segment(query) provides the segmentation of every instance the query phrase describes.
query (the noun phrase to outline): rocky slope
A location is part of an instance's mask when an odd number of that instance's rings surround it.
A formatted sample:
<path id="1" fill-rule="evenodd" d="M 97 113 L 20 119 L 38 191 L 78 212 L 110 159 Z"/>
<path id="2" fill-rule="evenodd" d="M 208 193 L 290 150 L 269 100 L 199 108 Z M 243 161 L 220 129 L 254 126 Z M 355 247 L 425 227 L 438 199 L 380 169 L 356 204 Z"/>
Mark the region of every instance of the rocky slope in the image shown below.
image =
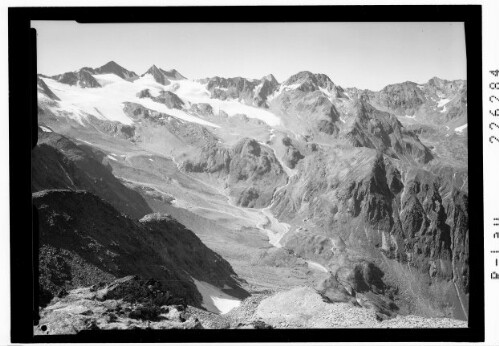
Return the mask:
<path id="1" fill-rule="evenodd" d="M 421 121 L 427 124 L 445 125 L 449 124 L 456 127 L 467 123 L 467 82 L 462 80 L 449 81 L 434 77 L 424 84 L 419 84 L 412 82 L 407 82 L 389 85 L 379 91 L 375 92 L 368 90 L 363 90 L 351 89 L 350 92 L 359 96 L 363 95 L 368 98 L 369 102 L 379 109 L 388 111 L 398 116 Z"/>
<path id="2" fill-rule="evenodd" d="M 195 317 L 186 316 L 185 310 L 186 306 L 184 301 L 173 296 L 160 282 L 153 280 L 142 280 L 136 276 L 128 276 L 113 281 L 105 282 L 89 287 L 83 287 L 71 290 L 64 295 L 54 298 L 50 305 L 42 310 L 39 321 L 34 327 L 34 335 L 55 335 L 62 334 L 66 335 L 75 334 L 87 330 L 119 330 L 142 329 L 198 329 L 203 327 Z"/>
<path id="3" fill-rule="evenodd" d="M 131 219 L 115 210 L 112 206 L 91 193 L 66 190 L 45 190 L 33 194 L 33 203 L 36 209 L 39 229 L 38 239 L 39 249 L 38 260 L 40 305 L 44 306 L 55 296 L 64 296 L 66 291 L 80 287 L 90 286 L 129 275 L 136 275 L 145 280 L 153 279 L 159 282 L 172 296 L 190 305 L 201 307 L 205 302 L 194 281 L 208 283 L 234 297 L 241 298 L 247 296 L 231 267 L 221 256 L 206 247 L 197 236 L 169 216 L 158 214 L 150 214 L 138 221 Z M 117 294 L 115 300 L 123 297 Z"/>
<path id="4" fill-rule="evenodd" d="M 179 80 L 184 79 L 186 78 L 179 73 L 179 72 L 174 69 L 167 71 L 164 70 L 153 65 L 142 76 L 150 75 L 155 81 L 163 85 L 169 85 L 171 80 Z"/>
<path id="5" fill-rule="evenodd" d="M 127 70 L 115 62 L 111 61 L 100 67 L 93 69 L 87 67 L 83 68 L 92 74 L 114 74 L 123 79 L 128 80 L 132 80 L 138 77 L 138 76 L 135 72 Z"/>
<path id="6" fill-rule="evenodd" d="M 71 86 L 76 85 L 83 88 L 97 88 L 101 86 L 88 70 L 82 69 L 76 72 L 67 72 L 63 74 L 59 75 L 52 76 L 51 78 L 61 83 L 71 85 Z"/>
<path id="7" fill-rule="evenodd" d="M 229 195 L 234 198 L 235 203 L 244 207 L 250 207 L 259 208 L 268 206 L 271 201 L 276 188 L 285 184 L 287 179 L 286 174 L 271 148 L 258 142 L 253 139 L 243 138 L 233 147 L 229 149 L 215 145 L 204 147 L 200 156 L 194 161 L 185 161 L 183 167 L 187 172 L 215 174 L 221 177 L 225 178 L 227 188 L 229 189 Z"/>
<path id="8" fill-rule="evenodd" d="M 334 164 L 327 164 L 319 152 L 313 158 L 304 158 L 306 175 L 298 174 L 283 193 L 279 195 L 273 209 L 279 215 L 290 222 L 303 225 L 297 231 L 288 233 L 283 241 L 285 246 L 304 257 L 311 257 L 333 269 L 333 274 L 344 267 L 351 271 L 362 260 L 376 261 L 391 279 L 400 274 L 388 259 L 408 264 L 435 286 L 442 285 L 441 291 L 429 294 L 434 303 L 428 302 L 428 306 L 443 304 L 456 311 L 457 316 L 466 316 L 467 308 L 464 298 L 468 292 L 467 254 L 462 252 L 466 243 L 468 229 L 466 207 L 467 193 L 448 181 L 425 170 L 411 167 L 397 167 L 398 163 L 380 153 L 376 154 L 358 150 L 354 156 L 346 159 L 333 156 Z M 389 281 L 393 287 L 400 286 L 400 278 Z M 453 254 L 454 249 L 459 249 L 457 254 Z M 457 284 L 453 288 L 451 281 Z"/>
<path id="9" fill-rule="evenodd" d="M 108 162 L 116 158 L 94 149 L 85 144 L 78 145 L 64 136 L 51 132 L 46 132 L 40 129 L 38 144 L 33 150 L 31 155 L 32 173 L 32 191 L 35 192 L 48 189 L 60 189 L 85 190 L 93 193 L 112 204 L 116 209 L 134 218 L 140 218 L 152 212 L 142 196 L 136 192 L 127 188 L 113 175 Z"/>
<path id="10" fill-rule="evenodd" d="M 348 130 L 345 136 L 355 147 L 366 147 L 376 149 L 385 153 L 393 157 L 415 160 L 421 163 L 428 163 L 433 157 L 430 150 L 420 142 L 419 138 L 412 132 L 406 131 L 396 117 L 392 114 L 379 111 L 366 101 L 365 97 L 362 97 L 354 103 L 355 119 Z"/>

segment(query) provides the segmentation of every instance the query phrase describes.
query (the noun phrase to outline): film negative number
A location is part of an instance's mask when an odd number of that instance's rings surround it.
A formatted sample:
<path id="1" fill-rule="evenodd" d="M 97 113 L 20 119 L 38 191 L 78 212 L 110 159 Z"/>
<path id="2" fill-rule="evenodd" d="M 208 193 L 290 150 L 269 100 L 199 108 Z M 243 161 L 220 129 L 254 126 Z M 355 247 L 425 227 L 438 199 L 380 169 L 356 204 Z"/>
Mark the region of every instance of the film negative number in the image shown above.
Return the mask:
<path id="1" fill-rule="evenodd" d="M 488 87 L 492 90 L 499 90 L 499 82 L 490 82 Z M 489 137 L 489 141 L 492 145 L 495 142 L 499 143 L 499 138 L 493 135 Z M 494 127 L 499 130 L 499 124 L 498 126 L 496 122 L 491 122 L 489 125 L 490 130 L 494 130 Z M 499 109 L 494 109 L 496 110 L 489 110 L 490 114 L 495 117 L 499 116 Z M 495 77 L 499 77 L 499 69 L 495 69 L 497 70 L 490 70 L 490 73 Z M 489 96 L 489 101 L 493 104 L 494 100 L 499 101 L 498 97 L 494 95 Z"/>

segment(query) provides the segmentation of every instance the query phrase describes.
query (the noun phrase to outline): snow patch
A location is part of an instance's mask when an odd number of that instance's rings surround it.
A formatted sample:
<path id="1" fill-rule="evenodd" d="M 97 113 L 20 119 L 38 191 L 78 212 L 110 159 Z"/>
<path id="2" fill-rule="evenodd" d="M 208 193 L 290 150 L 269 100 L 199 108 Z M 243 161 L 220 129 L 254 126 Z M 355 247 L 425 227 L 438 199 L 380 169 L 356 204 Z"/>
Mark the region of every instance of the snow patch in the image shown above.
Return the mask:
<path id="1" fill-rule="evenodd" d="M 417 116 L 413 115 L 412 116 L 407 114 L 404 116 L 411 119 L 415 119 L 416 117 Z"/>
<path id="2" fill-rule="evenodd" d="M 110 155 L 107 155 L 107 158 L 113 160 L 114 161 L 118 161 L 116 158 Z"/>
<path id="3" fill-rule="evenodd" d="M 78 138 L 75 139 L 81 142 L 85 143 L 89 145 L 92 145 L 92 143 Z"/>
<path id="4" fill-rule="evenodd" d="M 326 96 L 330 98 L 332 95 L 330 91 L 325 88 L 319 87 L 320 91 L 324 93 Z"/>
<path id="5" fill-rule="evenodd" d="M 270 129 L 269 133 L 269 137 L 268 141 L 272 141 L 276 136 L 275 134 L 275 130 L 274 129 Z"/>
<path id="6" fill-rule="evenodd" d="M 342 123 L 346 123 L 345 119 L 344 118 L 340 116 L 339 119 Z"/>
<path id="7" fill-rule="evenodd" d="M 154 162 L 154 160 L 150 158 L 148 160 L 152 162 Z"/>
<path id="8" fill-rule="evenodd" d="M 323 266 L 322 265 L 318 263 L 313 261 L 308 260 L 306 261 L 310 269 L 319 271 L 323 272 L 328 273 L 328 269 Z"/>
<path id="9" fill-rule="evenodd" d="M 44 126 L 40 126 L 40 128 L 41 128 L 43 132 L 49 132 L 47 133 L 54 132 L 48 128 Z"/>
<path id="10" fill-rule="evenodd" d="M 467 127 L 468 126 L 467 123 L 454 129 L 455 132 L 462 133 Z"/>
<path id="11" fill-rule="evenodd" d="M 451 101 L 450 99 L 447 98 L 439 100 L 438 104 L 437 102 L 437 107 L 440 108 L 444 106 L 449 102 Z"/>
<path id="12" fill-rule="evenodd" d="M 193 278 L 194 283 L 197 289 L 202 296 L 202 306 L 205 307 L 208 311 L 221 314 L 225 314 L 237 307 L 241 304 L 241 301 L 225 293 L 218 288 L 206 282 L 200 281 Z"/>

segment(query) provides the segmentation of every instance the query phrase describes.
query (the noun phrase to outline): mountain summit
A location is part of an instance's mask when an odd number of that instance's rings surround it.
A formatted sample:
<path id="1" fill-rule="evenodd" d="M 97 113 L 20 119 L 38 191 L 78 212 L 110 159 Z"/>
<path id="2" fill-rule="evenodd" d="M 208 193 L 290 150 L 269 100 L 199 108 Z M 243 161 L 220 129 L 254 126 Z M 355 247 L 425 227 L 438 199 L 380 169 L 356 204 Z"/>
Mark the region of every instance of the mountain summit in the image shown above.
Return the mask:
<path id="1" fill-rule="evenodd" d="M 114 74 L 118 76 L 123 79 L 128 80 L 138 77 L 138 76 L 135 72 L 127 70 L 115 62 L 111 61 L 100 67 L 95 69 L 94 72 L 96 74 Z"/>
<path id="2" fill-rule="evenodd" d="M 146 75 L 152 75 L 155 81 L 163 85 L 169 85 L 171 80 L 180 80 L 187 79 L 182 75 L 176 70 L 174 69 L 167 71 L 157 67 L 156 65 L 152 65 L 142 76 L 142 77 Z"/>

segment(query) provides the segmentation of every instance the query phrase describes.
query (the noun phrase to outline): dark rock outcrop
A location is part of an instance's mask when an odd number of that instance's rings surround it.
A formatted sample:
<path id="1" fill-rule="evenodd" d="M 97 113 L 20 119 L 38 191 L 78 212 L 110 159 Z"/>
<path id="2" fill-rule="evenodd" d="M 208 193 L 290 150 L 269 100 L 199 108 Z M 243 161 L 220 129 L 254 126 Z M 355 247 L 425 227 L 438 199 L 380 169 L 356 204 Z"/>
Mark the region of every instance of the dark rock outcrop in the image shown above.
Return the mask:
<path id="1" fill-rule="evenodd" d="M 182 298 L 187 304 L 200 307 L 202 298 L 191 278 L 193 277 L 220 287 L 226 284 L 234 288 L 231 293 L 243 298 L 248 294 L 240 287 L 236 276 L 228 262 L 204 245 L 198 237 L 172 218 L 161 215 L 151 215 L 139 221 L 133 220 L 121 214 L 110 205 L 91 193 L 79 191 L 61 190 L 45 190 L 33 194 L 33 203 L 37 210 L 39 231 L 39 283 L 42 290 L 50 292 L 55 295 L 63 288 L 67 290 L 78 287 L 89 286 L 130 275 L 136 275 L 146 280 L 155 279 L 149 282 L 153 289 L 141 290 L 126 289 L 114 292 L 108 290 L 109 298 L 128 292 L 123 298 L 160 300 L 167 302 L 170 296 Z M 161 294 L 151 294 L 159 290 Z"/>
<path id="2" fill-rule="evenodd" d="M 268 205 L 272 199 L 273 193 L 276 188 L 286 183 L 286 175 L 274 154 L 272 149 L 259 143 L 253 139 L 245 138 L 239 141 L 233 148 L 229 149 L 213 144 L 204 147 L 201 154 L 195 161 L 189 159 L 182 165 L 187 172 L 200 173 L 209 173 L 226 178 L 227 185 L 230 195 L 235 198 L 236 204 L 246 207 L 251 207 L 260 208 Z"/>
<path id="3" fill-rule="evenodd" d="M 156 102 L 161 103 L 165 105 L 169 108 L 181 109 L 184 105 L 184 103 L 175 93 L 168 91 L 161 91 L 157 97 L 152 96 L 149 89 L 145 89 L 140 91 L 137 95 L 137 97 L 142 98 L 149 98 Z"/>
<path id="4" fill-rule="evenodd" d="M 79 146 L 64 136 L 52 132 L 50 133 L 40 131 L 38 145 L 33 150 L 31 155 L 32 171 L 32 192 L 48 189 L 61 189 L 86 190 L 94 193 L 110 203 L 117 209 L 131 217 L 139 218 L 152 211 L 140 194 L 124 186 L 112 173 L 110 169 L 102 164 L 105 154 L 97 150 L 93 150 L 85 145 Z"/>
<path id="5" fill-rule="evenodd" d="M 50 77 L 61 83 L 72 85 L 76 85 L 83 88 L 97 88 L 102 87 L 87 69 L 82 69 L 76 72 L 67 72 L 63 74 Z"/>
<path id="6" fill-rule="evenodd" d="M 286 147 L 284 156 L 282 159 L 283 161 L 289 168 L 294 169 L 297 164 L 300 160 L 304 158 L 304 157 L 301 153 L 293 144 L 290 138 L 289 137 L 285 137 L 282 141 L 283 145 Z"/>
<path id="7" fill-rule="evenodd" d="M 37 90 L 44 95 L 52 100 L 56 101 L 60 101 L 60 100 L 52 91 L 43 80 L 38 77 L 37 78 Z"/>
<path id="8" fill-rule="evenodd" d="M 366 98 L 362 97 L 356 101 L 354 106 L 355 112 L 355 120 L 344 136 L 355 146 L 366 147 L 376 149 L 394 157 L 404 157 L 422 163 L 426 163 L 433 158 L 430 150 L 420 142 L 419 138 L 414 133 L 404 130 L 403 126 L 395 116 L 389 113 L 383 112 L 378 110 L 368 103 Z"/>
<path id="9" fill-rule="evenodd" d="M 335 85 L 332 81 L 327 75 L 323 74 L 314 74 L 308 71 L 302 71 L 288 78 L 288 79 L 282 84 L 286 86 L 293 85 L 298 85 L 297 90 L 304 92 L 311 92 L 318 91 L 323 89 L 332 94 L 333 97 L 338 98 L 345 98 L 344 91 L 340 86 Z"/>
<path id="10" fill-rule="evenodd" d="M 144 75 L 148 74 L 152 75 L 155 81 L 163 85 L 167 85 L 171 84 L 171 80 L 181 80 L 186 78 L 179 73 L 179 72 L 174 69 L 167 71 L 157 67 L 158 66 L 153 65 L 141 76 L 146 76 Z"/>
<path id="11" fill-rule="evenodd" d="M 114 74 L 125 80 L 132 80 L 138 77 L 138 76 L 135 72 L 127 70 L 115 62 L 111 61 L 98 68 L 93 69 L 93 74 Z"/>

